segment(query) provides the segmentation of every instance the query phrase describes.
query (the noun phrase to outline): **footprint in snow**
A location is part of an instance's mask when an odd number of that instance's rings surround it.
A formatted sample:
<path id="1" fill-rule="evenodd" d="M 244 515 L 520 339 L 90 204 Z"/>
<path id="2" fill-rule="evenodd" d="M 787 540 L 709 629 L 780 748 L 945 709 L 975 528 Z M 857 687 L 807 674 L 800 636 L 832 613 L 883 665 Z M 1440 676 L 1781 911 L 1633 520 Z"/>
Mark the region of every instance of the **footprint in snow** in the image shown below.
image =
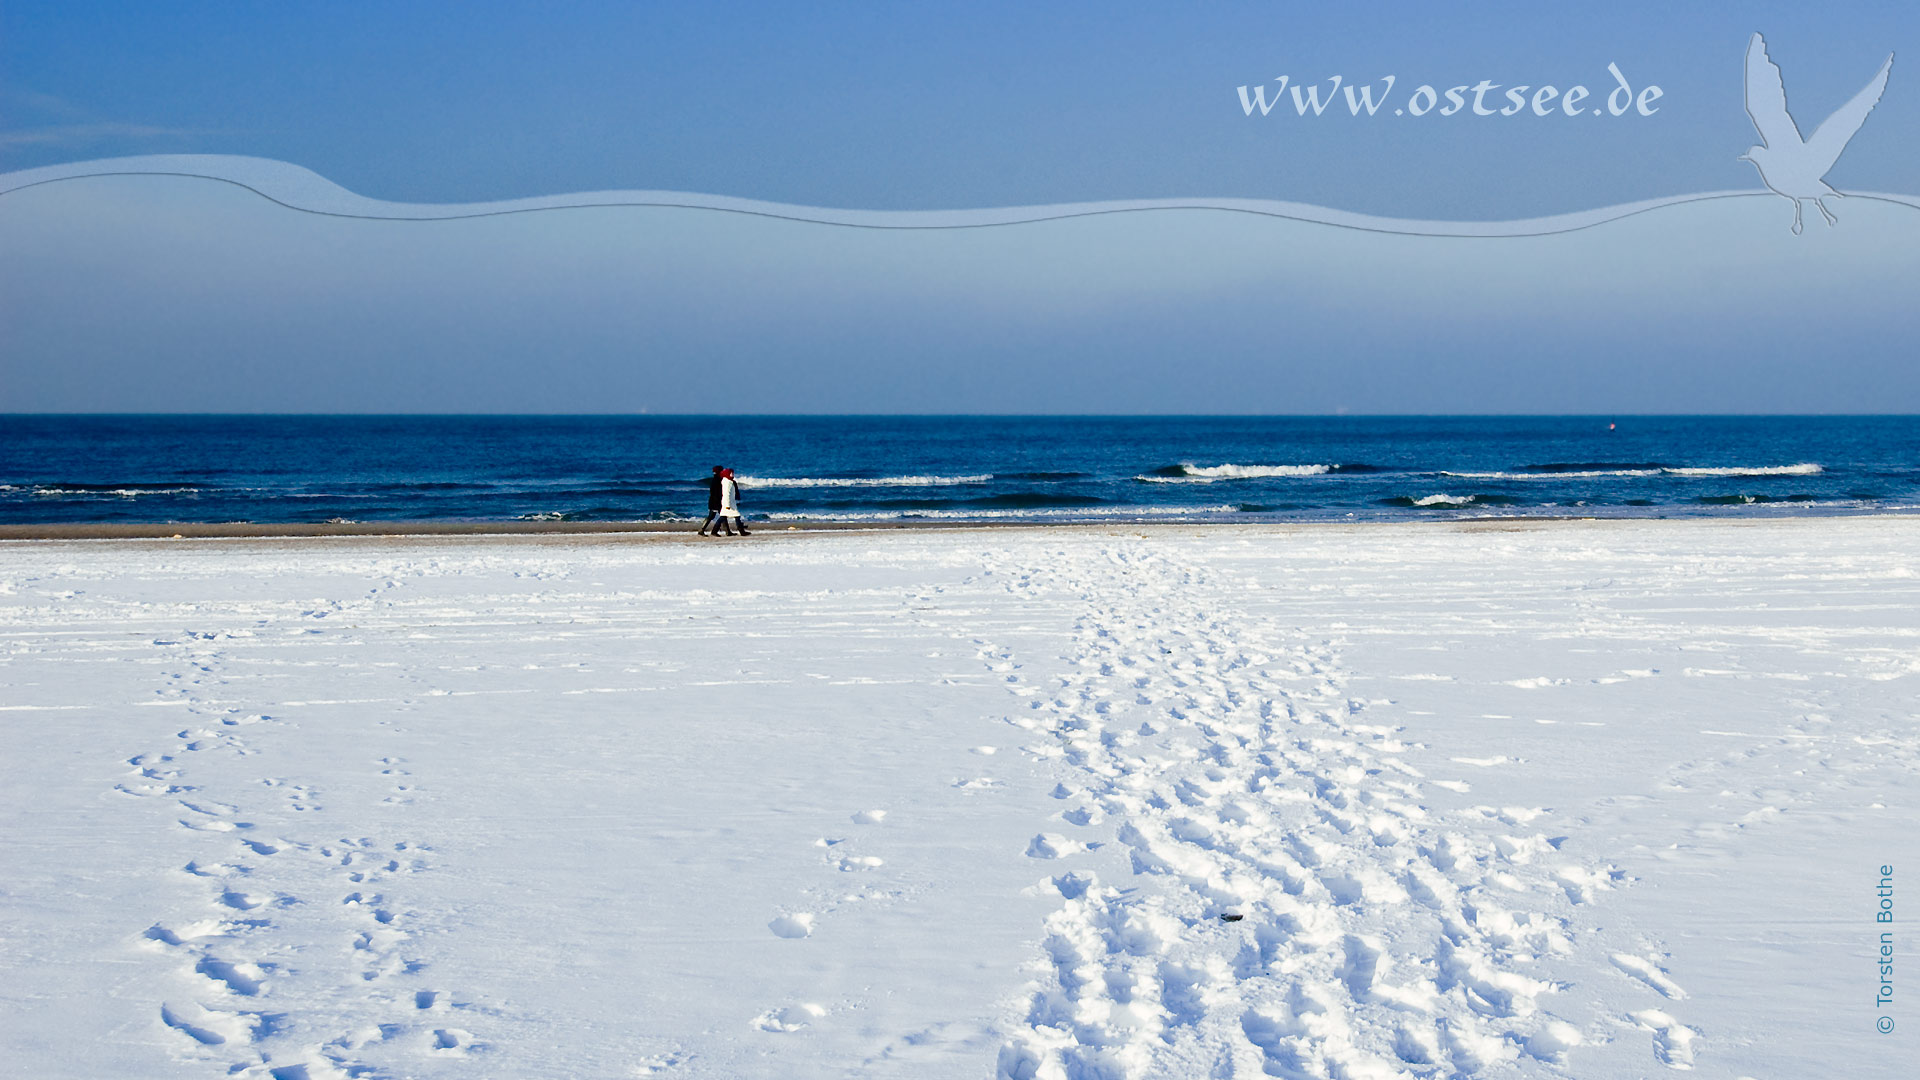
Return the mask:
<path id="1" fill-rule="evenodd" d="M 1624 973 L 1648 986 L 1667 998 L 1676 1000 L 1686 998 L 1686 992 L 1666 974 L 1664 970 L 1651 960 L 1630 954 L 1618 953 L 1611 956 L 1612 964 Z"/>
<path id="2" fill-rule="evenodd" d="M 683 1049 L 677 1048 L 668 1052 L 651 1056 L 635 1063 L 635 1072 L 639 1075 L 650 1075 L 667 1071 L 690 1062 L 695 1055 Z"/>
<path id="3" fill-rule="evenodd" d="M 769 922 L 768 929 L 780 938 L 796 940 L 809 937 L 813 928 L 815 917 L 812 913 L 801 912 L 779 916 Z"/>
<path id="4" fill-rule="evenodd" d="M 752 1020 L 753 1026 L 763 1032 L 787 1033 L 802 1029 L 813 1021 L 825 1016 L 827 1011 L 824 1007 L 811 1003 L 801 1003 L 784 1008 L 765 1011 Z"/>
<path id="5" fill-rule="evenodd" d="M 179 818 L 178 824 L 182 827 L 191 831 L 206 832 L 231 832 L 236 830 L 236 824 L 220 819 L 215 819 L 195 822 Z"/>
<path id="6" fill-rule="evenodd" d="M 1060 834 L 1045 833 L 1034 836 L 1025 851 L 1026 857 L 1044 859 L 1058 859 L 1089 849 L 1089 845 L 1068 838 Z"/>
<path id="7" fill-rule="evenodd" d="M 1628 1015 L 1639 1026 L 1653 1033 L 1653 1050 L 1655 1058 L 1663 1064 L 1676 1069 L 1692 1069 L 1694 1057 L 1692 1044 L 1697 1032 L 1681 1024 L 1670 1015 L 1658 1010 L 1643 1010 Z"/>
<path id="8" fill-rule="evenodd" d="M 168 946 L 179 947 L 189 941 L 227 933 L 233 927 L 224 921 L 210 919 L 181 924 L 175 929 L 157 923 L 144 932 L 143 938 Z"/>
<path id="9" fill-rule="evenodd" d="M 164 1025 L 178 1031 L 204 1046 L 221 1046 L 230 1041 L 243 1044 L 253 1042 L 254 1024 L 247 1016 L 209 1010 L 196 1004 L 180 1009 L 164 1004 L 161 1008 L 161 1020 Z"/>
<path id="10" fill-rule="evenodd" d="M 200 960 L 194 970 L 234 994 L 249 997 L 259 994 L 268 972 L 260 966 L 246 962 L 228 962 L 209 956 Z"/>
<path id="11" fill-rule="evenodd" d="M 1104 815 L 1098 808 L 1083 805 L 1060 813 L 1061 818 L 1076 826 L 1088 826 L 1098 824 L 1104 820 Z"/>
<path id="12" fill-rule="evenodd" d="M 479 1048 L 472 1033 L 463 1029 L 454 1028 L 434 1029 L 431 1038 L 431 1051 L 437 1054 L 448 1056 L 463 1055 L 469 1051 Z"/>
<path id="13" fill-rule="evenodd" d="M 1526 1040 L 1525 1048 L 1528 1054 L 1540 1060 L 1562 1065 L 1566 1063 L 1569 1052 L 1583 1043 L 1584 1039 L 1579 1030 L 1563 1021 L 1552 1020 Z"/>

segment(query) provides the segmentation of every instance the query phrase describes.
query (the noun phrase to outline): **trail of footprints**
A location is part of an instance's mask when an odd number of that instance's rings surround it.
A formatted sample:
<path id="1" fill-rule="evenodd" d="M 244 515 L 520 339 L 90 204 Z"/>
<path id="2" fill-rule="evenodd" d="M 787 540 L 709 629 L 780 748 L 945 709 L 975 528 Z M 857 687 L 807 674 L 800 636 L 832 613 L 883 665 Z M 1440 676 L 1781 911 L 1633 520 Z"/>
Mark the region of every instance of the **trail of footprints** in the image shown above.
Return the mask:
<path id="1" fill-rule="evenodd" d="M 799 905 L 780 910 L 766 925 L 775 939 L 794 941 L 810 938 L 819 927 L 852 907 L 896 903 L 911 897 L 918 889 L 881 872 L 888 867 L 885 859 L 868 851 L 864 842 L 873 838 L 889 816 L 888 810 L 875 808 L 851 812 L 844 821 L 852 829 L 836 830 L 813 841 L 823 872 L 819 884 L 807 890 L 806 899 Z M 837 1008 L 810 1001 L 795 1001 L 765 1009 L 750 1019 L 750 1026 L 758 1031 L 783 1035 L 805 1029 L 830 1016 Z M 953 777 L 946 782 L 950 788 L 971 795 L 994 791 L 1001 782 L 994 777 L 974 775 Z M 909 605 L 933 605 L 939 601 L 942 588 L 912 595 Z M 664 1071 L 691 1058 L 681 1050 L 679 1056 L 652 1066 L 650 1071 Z M 997 746 L 972 747 L 972 753 L 989 759 L 996 753 Z"/>
<path id="2" fill-rule="evenodd" d="M 1695 1033 L 1664 1010 L 1685 995 L 1653 958 L 1619 953 L 1613 967 L 1663 1007 L 1589 1020 L 1584 1029 L 1555 1014 L 1554 960 L 1573 952 L 1579 908 L 1625 882 L 1617 868 L 1582 863 L 1559 852 L 1563 839 L 1536 830 L 1539 808 L 1481 807 L 1442 816 L 1423 805 L 1424 776 L 1400 757 L 1409 748 L 1395 727 L 1365 722 L 1366 705 L 1348 697 L 1335 646 L 1255 621 L 1231 609 L 1229 588 L 1137 549 L 1116 548 L 1098 570 L 1060 558 L 1043 570 L 1014 565 L 995 567 L 1010 592 L 1072 594 L 1085 602 L 1064 676 L 1043 685 L 1027 680 L 1014 653 L 983 641 L 980 656 L 1022 703 L 1010 721 L 1040 737 L 1027 751 L 1061 761 L 1059 831 L 1035 835 L 1025 854 L 1038 860 L 1066 860 L 1111 840 L 1124 846 L 1134 877 L 1114 884 L 1077 868 L 1050 877 L 1063 905 L 1046 922 L 1036 985 L 996 1063 L 1007 1080 L 1106 1080 L 1152 1076 L 1413 1077 L 1469 1076 L 1528 1059 L 1563 1067 L 1583 1043 L 1650 1034 L 1653 1059 L 1678 1069 L 1692 1066 Z"/>
<path id="3" fill-rule="evenodd" d="M 276 721 L 269 715 L 247 714 L 217 704 L 223 653 L 209 646 L 231 635 L 189 634 L 183 642 L 156 642 L 174 648 L 182 670 L 166 675 L 165 700 L 181 700 L 192 723 L 174 732 L 169 746 L 127 758 L 128 775 L 114 787 L 123 796 L 166 807 L 175 827 L 200 835 L 200 852 L 180 869 L 202 889 L 203 903 L 161 917 L 142 932 L 143 942 L 176 965 L 178 990 L 156 1005 L 157 1021 L 175 1034 L 175 1054 L 223 1067 L 227 1075 L 295 1080 L 384 1075 L 396 1052 L 459 1057 L 486 1045 L 454 1021 L 468 1015 L 467 1004 L 421 984 L 426 963 L 415 954 L 415 916 L 395 893 L 407 876 L 432 869 L 432 848 L 414 841 L 373 836 L 327 837 L 322 793 L 283 777 L 268 776 L 217 795 L 194 782 L 194 765 L 207 755 L 252 756 L 251 733 L 270 731 Z M 369 763 L 392 782 L 391 806 L 411 802 L 409 775 L 398 758 Z M 336 1031 L 326 1028 L 379 1013 L 388 1018 Z M 279 829 L 263 827 L 254 816 L 281 822 Z"/>
<path id="4" fill-rule="evenodd" d="M 811 937 L 823 917 L 830 917 L 850 905 L 895 902 L 909 894 L 907 889 L 896 884 L 872 884 L 863 879 L 828 881 L 810 890 L 812 910 L 785 909 L 768 922 L 767 929 L 776 939 L 799 940 Z M 825 870 L 836 875 L 860 874 L 886 866 L 883 858 L 859 852 L 852 834 L 819 837 L 814 842 Z M 766 1009 L 751 1019 L 751 1027 L 763 1032 L 782 1034 L 798 1031 L 829 1015 L 829 1008 L 818 1003 L 802 1001 Z M 857 831 L 883 824 L 889 813 L 884 809 L 871 809 L 853 812 L 847 820 Z"/>
<path id="5" fill-rule="evenodd" d="M 1538 808 L 1482 807 L 1442 816 L 1422 805 L 1427 779 L 1403 760 L 1398 728 L 1364 722 L 1365 705 L 1349 698 L 1335 647 L 1234 613 L 1226 586 L 1137 549 L 1116 547 L 1103 568 L 1065 560 L 994 568 L 1007 591 L 1032 597 L 1067 592 L 1086 605 L 1062 678 L 1035 683 L 1012 652 L 982 641 L 980 655 L 1023 706 L 1010 719 L 1038 739 L 1025 750 L 1063 765 L 1057 830 L 1037 833 L 1024 854 L 1045 863 L 1120 844 L 1135 875 L 1121 884 L 1069 867 L 1048 877 L 1062 905 L 1046 922 L 1035 984 L 996 1067 L 1013 1080 L 1084 1080 L 1143 1076 L 1426 1077 L 1473 1075 L 1522 1058 L 1565 1066 L 1585 1043 L 1637 1034 L 1660 1065 L 1690 1068 L 1697 1035 L 1669 1011 L 1686 997 L 1651 954 L 1614 953 L 1613 968 L 1657 1005 L 1578 1026 L 1555 1014 L 1552 960 L 1572 950 L 1578 909 L 1624 883 L 1618 870 L 1563 856 L 1559 840 L 1534 829 Z M 423 982 L 413 915 L 398 896 L 407 875 L 432 869 L 430 848 L 403 838 L 326 837 L 323 793 L 277 776 L 217 795 L 193 784 L 192 763 L 202 754 L 253 755 L 249 737 L 276 721 L 211 704 L 226 635 L 207 634 L 172 643 L 178 663 L 163 692 L 192 718 L 167 747 L 129 757 L 119 793 L 158 805 L 205 850 L 181 869 L 204 889 L 204 903 L 153 922 L 143 940 L 177 966 L 183 992 L 157 1004 L 156 1015 L 186 1056 L 224 1065 L 228 1075 L 300 1080 L 382 1074 L 391 1049 L 454 1057 L 486 1048 L 461 1022 L 474 1010 Z M 844 885 L 885 865 L 849 839 L 885 819 L 876 809 L 850 815 L 852 834 L 818 839 L 824 878 L 803 910 L 779 911 L 767 926 L 776 939 L 803 940 L 850 903 L 899 900 L 901 887 Z M 316 1031 L 333 1015 L 295 1007 L 303 986 L 357 987 L 388 1016 L 347 1031 Z M 764 1010 L 751 1023 L 767 1033 L 797 1032 L 830 1013 L 819 1003 L 795 1002 Z M 282 922 L 310 923 L 325 908 L 341 938 L 332 958 L 304 952 Z M 413 798 L 403 761 L 380 760 L 394 807 Z M 296 822 L 311 814 L 313 828 L 264 830 L 251 817 Z M 664 1072 L 688 1059 L 678 1050 L 646 1066 Z M 957 779 L 955 788 L 990 787 L 991 779 Z"/>

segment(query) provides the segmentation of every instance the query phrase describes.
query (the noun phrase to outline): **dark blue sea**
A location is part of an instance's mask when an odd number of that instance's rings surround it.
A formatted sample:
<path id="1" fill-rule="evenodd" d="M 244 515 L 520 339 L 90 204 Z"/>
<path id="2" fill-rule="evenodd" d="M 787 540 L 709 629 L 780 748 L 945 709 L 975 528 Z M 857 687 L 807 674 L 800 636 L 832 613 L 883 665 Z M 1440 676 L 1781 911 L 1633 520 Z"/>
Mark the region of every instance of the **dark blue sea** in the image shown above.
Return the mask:
<path id="1" fill-rule="evenodd" d="M 766 520 L 1363 520 L 1503 516 L 1767 516 L 1920 510 L 1920 417 L 1387 417 L 1343 418 L 148 416 L 13 416 L 0 416 L 0 523 L 606 520 L 679 520 L 703 516 L 706 477 L 715 463 L 736 469 L 748 517 Z"/>

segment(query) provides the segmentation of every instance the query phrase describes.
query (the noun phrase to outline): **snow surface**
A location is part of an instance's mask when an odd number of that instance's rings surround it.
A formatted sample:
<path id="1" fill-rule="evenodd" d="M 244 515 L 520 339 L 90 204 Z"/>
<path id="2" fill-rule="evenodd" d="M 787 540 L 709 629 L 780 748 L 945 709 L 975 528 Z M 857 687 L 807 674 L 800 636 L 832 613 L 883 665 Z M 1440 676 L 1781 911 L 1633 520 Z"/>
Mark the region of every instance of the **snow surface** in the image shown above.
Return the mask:
<path id="1" fill-rule="evenodd" d="M 187 1077 L 1324 1077 L 1908 1075 L 1920 1014 L 1875 1006 L 1879 866 L 1914 874 L 1920 614 L 1920 519 L 959 530 L 689 540 L 672 536 L 0 544 L 0 718 L 6 738 L 0 821 L 0 1023 L 12 1075 Z"/>

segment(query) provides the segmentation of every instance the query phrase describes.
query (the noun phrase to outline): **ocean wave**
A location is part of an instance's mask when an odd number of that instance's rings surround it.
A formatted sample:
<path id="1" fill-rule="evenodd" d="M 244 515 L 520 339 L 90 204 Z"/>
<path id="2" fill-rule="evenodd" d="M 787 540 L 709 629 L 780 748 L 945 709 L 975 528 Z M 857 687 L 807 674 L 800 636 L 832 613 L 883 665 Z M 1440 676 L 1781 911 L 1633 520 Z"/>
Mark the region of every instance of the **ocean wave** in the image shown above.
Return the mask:
<path id="1" fill-rule="evenodd" d="M 769 488 L 901 487 L 944 486 L 987 483 L 995 479 L 993 473 L 955 476 L 919 475 L 867 478 L 804 477 L 768 477 L 740 476 L 736 478 L 741 489 Z"/>
<path id="2" fill-rule="evenodd" d="M 1456 508 L 1469 506 L 1481 501 L 1481 497 L 1474 495 L 1458 496 L 1442 493 L 1438 493 L 1422 497 L 1399 496 L 1378 500 L 1383 505 L 1426 508 Z"/>
<path id="3" fill-rule="evenodd" d="M 1208 483 L 1226 480 L 1277 478 L 1294 478 L 1324 475 L 1336 470 L 1335 466 L 1324 464 L 1296 465 L 1255 465 L 1225 464 L 1214 466 L 1198 466 L 1188 462 L 1135 476 L 1136 481 L 1154 483 Z"/>
<path id="4" fill-rule="evenodd" d="M 660 498 L 691 499 L 704 496 L 705 484 L 673 486 L 669 483 L 643 484 L 636 483 L 599 486 L 584 485 L 537 493 L 544 498 L 578 500 L 596 500 L 638 498 Z M 536 493 L 507 491 L 498 493 L 505 495 L 532 494 Z M 494 492 L 481 492 L 481 497 L 492 496 Z"/>
<path id="5" fill-rule="evenodd" d="M 766 519 L 772 521 L 884 521 L 908 519 L 955 520 L 1129 519 L 1144 517 L 1188 517 L 1238 513 L 1240 508 L 1233 505 L 1186 506 L 1118 506 L 1073 508 L 991 509 L 904 510 L 865 512 L 776 512 L 767 514 Z"/>
<path id="6" fill-rule="evenodd" d="M 1741 477 L 1818 475 L 1824 472 L 1824 467 L 1816 463 L 1801 463 L 1793 465 L 1775 466 L 1693 467 L 1671 467 L 1663 470 L 1671 475 L 1694 477 Z"/>
<path id="7" fill-rule="evenodd" d="M 1648 463 L 1557 463 L 1525 466 L 1519 471 L 1441 471 L 1439 475 L 1462 479 L 1513 481 L 1546 481 L 1616 477 L 1629 478 L 1659 476 L 1694 477 L 1744 477 L 1817 475 L 1824 472 L 1823 466 L 1814 463 L 1774 466 L 1685 467 Z"/>
<path id="8" fill-rule="evenodd" d="M 641 521 L 664 522 L 689 522 L 702 520 L 703 515 L 692 515 L 671 510 L 657 510 L 649 512 L 637 512 L 634 508 L 595 505 L 576 510 L 564 510 L 533 511 L 515 515 L 512 520 L 535 522 L 622 522 Z M 480 520 L 494 520 L 491 516 Z"/>
<path id="9" fill-rule="evenodd" d="M 390 482 L 371 482 L 361 485 L 369 491 L 388 493 L 431 492 L 446 491 L 483 491 L 498 490 L 502 485 L 491 482 L 410 481 L 409 481 L 394 481 Z"/>
<path id="10" fill-rule="evenodd" d="M 1707 505 L 1748 505 L 1768 503 L 1799 503 L 1819 501 L 1818 497 L 1810 494 L 1801 493 L 1782 496 L 1764 494 L 1736 494 L 1712 496 L 1701 496 L 1695 501 Z"/>
<path id="11" fill-rule="evenodd" d="M 1656 467 L 1640 469 L 1606 469 L 1554 472 L 1506 472 L 1502 471 L 1484 472 L 1442 471 L 1439 475 L 1461 479 L 1532 481 L 1611 477 L 1643 477 L 1661 475 L 1664 470 Z"/>
<path id="12" fill-rule="evenodd" d="M 128 498 L 149 495 L 169 495 L 198 493 L 200 489 L 196 487 L 164 487 L 139 485 L 120 487 L 101 485 L 74 485 L 62 487 L 34 487 L 30 494 L 45 497 L 80 496 L 110 496 Z"/>
<path id="13" fill-rule="evenodd" d="M 964 505 L 969 507 L 1018 509 L 1031 508 L 1050 508 L 1061 509 L 1100 506 L 1108 501 L 1096 496 L 1047 492 L 1004 492 L 998 494 L 965 500 Z"/>
<path id="14" fill-rule="evenodd" d="M 1669 467 L 1659 462 L 1633 462 L 1587 461 L 1583 462 L 1554 462 L 1521 466 L 1522 470 L 1529 473 L 1557 473 L 1565 475 L 1583 475 L 1591 473 L 1605 474 L 1619 472 L 1656 472 Z"/>

